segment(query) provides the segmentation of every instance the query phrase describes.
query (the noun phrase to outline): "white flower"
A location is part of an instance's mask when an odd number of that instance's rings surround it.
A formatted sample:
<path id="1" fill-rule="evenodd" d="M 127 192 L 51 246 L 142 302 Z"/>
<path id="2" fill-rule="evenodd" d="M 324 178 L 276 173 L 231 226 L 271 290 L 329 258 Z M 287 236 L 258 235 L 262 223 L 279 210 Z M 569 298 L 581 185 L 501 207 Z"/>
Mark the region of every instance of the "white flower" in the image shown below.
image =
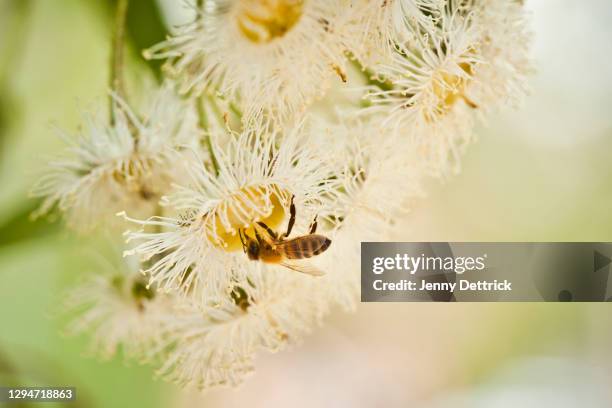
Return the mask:
<path id="1" fill-rule="evenodd" d="M 130 220 L 143 226 L 161 228 L 159 232 L 146 229 L 127 233 L 128 241 L 137 241 L 136 246 L 125 254 L 138 254 L 145 260 L 155 258 L 152 266 L 146 269 L 151 282 L 166 290 L 181 289 L 185 292 L 200 295 L 208 302 L 219 302 L 228 297 L 234 283 L 248 289 L 248 278 L 255 263 L 249 260 L 243 250 L 239 229 L 243 229 L 247 235 L 254 237 L 253 224 L 261 221 L 278 233 L 285 232 L 292 197 L 297 211 L 295 233 L 304 233 L 318 212 L 338 189 L 338 181 L 324 153 L 314 148 L 302 138 L 302 127 L 298 126 L 286 135 L 271 133 L 261 128 L 250 128 L 241 133 L 211 134 L 211 144 L 219 174 L 202 164 L 189 167 L 190 179 L 181 183 L 174 194 L 163 199 L 166 209 L 179 215 L 151 218 L 145 221 Z"/>
<path id="2" fill-rule="evenodd" d="M 424 195 L 423 186 L 426 173 L 421 161 L 413 150 L 406 149 L 397 136 L 383 135 L 379 127 L 372 123 L 342 120 L 338 123 L 321 122 L 315 131 L 321 139 L 315 142 L 336 152 L 338 175 L 343 190 L 334 196 L 335 200 L 330 207 L 330 212 L 322 211 L 321 215 L 336 227 L 330 237 L 334 243 L 327 252 L 320 256 L 320 268 L 329 272 L 318 281 L 321 293 L 327 293 L 332 304 L 338 304 L 349 310 L 354 309 L 359 299 L 360 287 L 360 243 L 364 241 L 385 241 L 394 222 L 407 213 L 413 200 Z"/>
<path id="3" fill-rule="evenodd" d="M 170 58 L 171 73 L 182 78 L 185 91 L 193 89 L 198 93 L 208 88 L 220 92 L 227 97 L 240 99 L 245 115 L 258 114 L 262 109 L 274 117 L 286 117 L 302 111 L 310 102 L 323 94 L 332 81 L 345 81 L 345 47 L 347 27 L 355 24 L 353 13 L 353 0 L 205 0 L 194 23 L 183 28 L 177 35 L 147 51 L 147 55 L 159 58 Z"/>
<path id="4" fill-rule="evenodd" d="M 165 193 L 184 160 L 179 157 L 178 148 L 187 145 L 193 145 L 198 136 L 195 116 L 169 88 L 164 87 L 153 96 L 144 116 L 139 117 L 119 97 L 114 96 L 113 111 L 114 123 L 109 125 L 106 118 L 85 115 L 83 127 L 76 137 L 62 135 L 68 146 L 62 155 L 50 162 L 48 171 L 33 188 L 32 195 L 45 198 L 35 216 L 46 213 L 56 206 L 65 216 L 68 225 L 79 230 L 84 230 L 108 220 L 107 216 L 114 215 L 117 211 L 126 210 L 150 215 L 161 194 Z"/>
<path id="5" fill-rule="evenodd" d="M 396 51 L 396 44 L 406 40 L 405 34 L 407 33 L 406 26 L 413 24 L 420 24 L 420 20 L 426 21 L 432 10 L 438 8 L 447 0 L 363 0 L 357 13 L 360 23 L 353 26 L 354 30 L 350 36 L 353 40 L 349 43 L 351 52 L 367 68 L 388 60 Z"/>
<path id="6" fill-rule="evenodd" d="M 265 350 L 272 352 L 278 351 L 297 341 L 319 323 L 322 315 L 327 312 L 326 301 L 313 290 L 314 279 L 305 280 L 300 276 L 277 268 L 261 269 L 250 276 L 248 293 L 239 286 L 235 286 L 230 299 L 216 306 L 203 306 L 188 302 L 175 303 L 172 314 L 160 321 L 159 332 L 164 341 L 159 348 L 164 350 L 163 362 L 157 373 L 166 379 L 184 386 L 193 386 L 202 389 L 220 386 L 234 386 L 242 382 L 245 377 L 253 371 L 253 361 L 258 351 Z"/>
<path id="7" fill-rule="evenodd" d="M 157 299 L 153 290 L 147 289 L 143 278 L 133 266 L 124 265 L 123 268 L 97 275 L 75 288 L 69 293 L 64 305 L 69 313 L 73 315 L 66 332 L 72 335 L 87 333 L 93 337 L 90 346 L 91 352 L 105 359 L 111 358 L 121 350 L 125 357 L 143 359 L 156 336 L 158 326 L 155 322 L 160 310 L 163 310 L 163 301 Z"/>
<path id="8" fill-rule="evenodd" d="M 483 31 L 480 52 L 482 60 L 487 63 L 477 65 L 474 74 L 475 80 L 470 90 L 470 95 L 478 105 L 487 110 L 505 103 L 519 106 L 528 91 L 527 82 L 529 74 L 533 73 L 533 68 L 529 53 L 533 34 L 529 27 L 529 16 L 520 1 L 497 1 L 489 0 L 477 3 L 478 22 L 474 23 L 479 25 Z"/>
<path id="9" fill-rule="evenodd" d="M 87 116 L 85 129 L 33 190 L 43 200 L 41 214 L 57 206 L 71 225 L 82 227 L 101 221 L 106 214 L 117 212 L 137 230 L 125 232 L 131 264 L 114 277 L 102 276 L 76 290 L 67 303 L 81 314 L 71 323 L 70 332 L 93 331 L 93 346 L 106 358 L 123 349 L 126 355 L 157 365 L 159 376 L 179 384 L 204 388 L 239 385 L 253 370 L 255 357 L 262 351 L 275 352 L 299 341 L 335 306 L 354 310 L 360 294 L 360 242 L 386 240 L 394 225 L 423 193 L 425 181 L 432 175 L 441 176 L 458 163 L 463 147 L 472 139 L 474 123 L 490 110 L 506 102 L 516 103 L 525 91 L 530 37 L 519 0 L 202 0 L 194 23 L 182 28 L 175 36 L 147 51 L 151 57 L 168 58 L 167 68 L 192 100 L 184 101 L 164 87 L 141 118 L 116 96 L 111 124 Z M 311 234 L 316 221 L 320 249 L 309 248 L 314 255 L 304 262 L 326 274 L 316 277 L 295 272 L 278 251 L 280 244 L 263 245 L 260 235 L 266 232 L 274 240 Z M 198 118 L 188 103 L 197 102 Z M 347 58 L 354 58 L 355 65 L 345 66 Z"/>
<path id="10" fill-rule="evenodd" d="M 509 100 L 523 95 L 525 75 L 529 70 L 526 54 L 528 50 L 529 36 L 525 29 L 521 5 L 515 2 L 493 0 L 484 2 L 445 2 L 437 0 L 401 1 L 392 11 L 405 14 L 393 19 L 403 22 L 395 25 L 395 35 L 389 39 L 394 50 L 390 56 L 385 54 L 369 67 L 380 80 L 380 86 L 371 88 L 369 97 L 373 105 L 365 111 L 385 114 L 384 125 L 390 132 L 403 134 L 426 160 L 433 174 L 445 173 L 449 163 L 457 165 L 461 150 L 473 137 L 474 112 L 486 112 Z M 514 32 L 517 36 L 517 42 L 512 41 Z"/>

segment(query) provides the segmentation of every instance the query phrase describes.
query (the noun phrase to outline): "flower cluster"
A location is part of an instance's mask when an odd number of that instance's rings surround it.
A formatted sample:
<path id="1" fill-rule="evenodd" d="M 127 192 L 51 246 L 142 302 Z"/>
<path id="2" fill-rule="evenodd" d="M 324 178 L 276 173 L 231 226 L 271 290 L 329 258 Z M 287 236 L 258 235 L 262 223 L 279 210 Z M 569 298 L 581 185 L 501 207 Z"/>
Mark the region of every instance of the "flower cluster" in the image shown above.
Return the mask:
<path id="1" fill-rule="evenodd" d="M 423 192 L 426 179 L 456 171 L 462 150 L 473 137 L 473 124 L 493 108 L 521 100 L 530 68 L 527 54 L 530 37 L 521 1 L 499 0 L 205 0 L 195 4 L 195 21 L 178 29 L 168 40 L 144 51 L 145 57 L 166 59 L 164 83 L 145 106 L 137 110 L 113 92 L 111 120 L 88 115 L 77 137 L 64 136 L 69 146 L 62 156 L 51 161 L 49 170 L 34 188 L 34 195 L 44 198 L 39 213 L 62 212 L 69 226 L 79 229 L 117 225 L 124 228 L 125 248 L 123 266 L 80 287 L 69 297 L 70 309 L 79 311 L 70 328 L 73 332 L 93 331 L 95 349 L 107 358 L 121 349 L 125 355 L 157 366 L 159 375 L 178 384 L 207 388 L 220 385 L 236 385 L 253 370 L 254 355 L 262 350 L 277 351 L 300 340 L 335 307 L 354 309 L 359 295 L 359 243 L 365 240 L 384 240 L 394 223 Z"/>

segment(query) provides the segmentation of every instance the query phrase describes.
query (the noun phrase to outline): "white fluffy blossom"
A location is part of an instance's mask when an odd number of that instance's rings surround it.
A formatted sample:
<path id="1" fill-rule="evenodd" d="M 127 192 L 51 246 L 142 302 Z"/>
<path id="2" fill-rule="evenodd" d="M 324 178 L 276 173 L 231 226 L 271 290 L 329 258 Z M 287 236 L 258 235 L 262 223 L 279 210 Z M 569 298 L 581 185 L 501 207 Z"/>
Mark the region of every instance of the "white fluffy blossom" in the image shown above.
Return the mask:
<path id="1" fill-rule="evenodd" d="M 254 359 L 258 351 L 276 352 L 298 341 L 316 325 L 327 311 L 326 299 L 316 295 L 315 280 L 277 268 L 260 269 L 250 276 L 248 293 L 236 285 L 230 299 L 217 306 L 203 306 L 185 301 L 175 304 L 171 315 L 160 321 L 159 332 L 164 340 L 160 348 L 168 352 L 157 371 L 158 375 L 183 386 L 188 385 L 203 389 L 215 386 L 235 386 L 254 370 Z"/>
<path id="2" fill-rule="evenodd" d="M 525 93 L 525 77 L 530 68 L 527 59 L 529 37 L 522 8 L 518 2 L 490 1 L 390 0 L 387 4 L 390 13 L 398 13 L 402 16 L 387 17 L 396 22 L 387 38 L 393 51 L 382 53 L 368 67 L 378 81 L 378 85 L 370 89 L 369 98 L 373 105 L 365 111 L 384 114 L 383 124 L 390 132 L 403 134 L 419 152 L 429 165 L 429 171 L 435 174 L 444 173 L 449 163 L 456 168 L 463 147 L 472 139 L 475 113 L 488 111 L 510 100 L 515 100 Z"/>
<path id="3" fill-rule="evenodd" d="M 353 309 L 359 300 L 360 286 L 360 244 L 365 241 L 385 241 L 394 222 L 406 214 L 412 201 L 424 195 L 423 187 L 425 174 L 422 163 L 414 150 L 402 149 L 404 145 L 391 135 L 383 135 L 379 126 L 358 120 L 341 122 L 323 121 L 319 122 L 313 131 L 319 136 L 317 143 L 336 152 L 336 170 L 343 190 L 334 196 L 334 201 L 328 212 L 321 213 L 334 227 L 334 231 L 330 235 L 334 243 L 327 252 L 320 256 L 321 267 L 329 272 L 318 281 L 321 293 L 326 293 L 330 299 L 330 303 L 339 305 L 346 309 Z"/>
<path id="4" fill-rule="evenodd" d="M 353 0 L 205 0 L 197 13 L 197 18 L 195 22 L 182 28 L 175 36 L 147 51 L 147 55 L 159 58 L 170 58 L 170 73 L 182 80 L 184 91 L 193 90 L 199 93 L 203 90 L 218 91 L 229 98 L 238 98 L 245 114 L 258 113 L 263 110 L 274 117 L 287 117 L 303 111 L 308 104 L 322 95 L 333 81 L 345 81 L 345 55 L 347 34 L 355 24 Z"/>
<path id="5" fill-rule="evenodd" d="M 339 187 L 323 150 L 315 148 L 302 140 L 301 126 L 297 126 L 286 135 L 270 133 L 260 128 L 248 129 L 241 133 L 211 133 L 210 138 L 218 173 L 203 164 L 190 167 L 188 179 L 180 182 L 175 193 L 163 199 L 164 207 L 176 216 L 154 217 L 144 221 L 130 220 L 146 228 L 127 233 L 127 240 L 136 244 L 127 254 L 139 254 L 143 260 L 156 259 L 146 271 L 152 283 L 158 284 L 163 289 L 197 293 L 211 303 L 227 297 L 234 283 L 248 289 L 248 277 L 253 263 L 243 252 L 239 229 L 243 229 L 249 236 L 254 237 L 253 224 L 260 221 L 279 233 L 285 232 L 292 197 L 297 210 L 295 233 L 304 233 L 316 215 Z"/>
<path id="6" fill-rule="evenodd" d="M 129 246 L 124 255 L 134 264 L 115 277 L 102 276 L 79 288 L 69 299 L 70 308 L 82 314 L 71 322 L 70 332 L 93 331 L 94 345 L 102 356 L 109 357 L 119 350 L 156 365 L 158 375 L 175 383 L 203 388 L 238 385 L 252 372 L 257 352 L 275 352 L 299 341 L 336 306 L 354 310 L 360 294 L 360 242 L 383 240 L 416 199 L 423 195 L 427 181 L 456 167 L 462 150 L 472 138 L 474 123 L 490 110 L 505 103 L 516 104 L 525 92 L 525 75 L 530 71 L 527 53 L 530 37 L 519 0 L 202 0 L 196 11 L 196 20 L 148 51 L 149 56 L 168 59 L 166 70 L 179 85 L 183 99 L 166 86 L 152 99 L 152 106 L 136 113 L 115 95 L 111 121 L 88 116 L 76 139 L 65 137 L 71 146 L 34 188 L 34 195 L 44 198 L 40 214 L 58 206 L 70 225 L 82 227 L 100 222 L 105 215 L 117 213 L 133 228 L 124 234 Z M 245 245 L 267 226 L 270 239 L 284 239 L 291 218 L 296 220 L 290 238 L 310 234 L 316 220 L 324 252 L 314 249 L 306 264 L 324 272 L 323 277 L 297 273 L 276 250 L 283 247 L 275 242 L 264 255 L 255 243 L 248 252 Z"/>
<path id="7" fill-rule="evenodd" d="M 126 264 L 121 267 L 116 267 L 101 274 L 95 275 L 82 283 L 70 292 L 65 301 L 65 307 L 72 317 L 66 332 L 72 335 L 90 333 L 92 338 L 90 347 L 91 352 L 105 359 L 111 358 L 121 351 L 125 357 L 141 359 L 148 353 L 148 348 L 154 344 L 153 340 L 158 334 L 156 321 L 160 310 L 164 310 L 163 300 L 156 299 L 154 291 L 146 288 L 146 284 L 135 266 Z"/>
<path id="8" fill-rule="evenodd" d="M 84 230 L 113 218 L 116 212 L 123 210 L 145 214 L 151 214 L 161 194 L 167 191 L 176 172 L 180 172 L 184 161 L 179 154 L 180 148 L 194 144 L 198 136 L 194 114 L 181 99 L 174 95 L 169 87 L 164 87 L 152 97 L 142 116 L 133 111 L 120 97 L 113 95 L 112 111 L 115 122 L 109 124 L 108 119 L 100 115 L 85 114 L 83 123 L 77 135 L 73 137 L 65 134 L 61 135 L 68 146 L 60 156 L 51 160 L 47 171 L 33 188 L 32 195 L 45 198 L 35 216 L 47 213 L 55 207 L 64 213 L 68 225 L 76 229 Z"/>

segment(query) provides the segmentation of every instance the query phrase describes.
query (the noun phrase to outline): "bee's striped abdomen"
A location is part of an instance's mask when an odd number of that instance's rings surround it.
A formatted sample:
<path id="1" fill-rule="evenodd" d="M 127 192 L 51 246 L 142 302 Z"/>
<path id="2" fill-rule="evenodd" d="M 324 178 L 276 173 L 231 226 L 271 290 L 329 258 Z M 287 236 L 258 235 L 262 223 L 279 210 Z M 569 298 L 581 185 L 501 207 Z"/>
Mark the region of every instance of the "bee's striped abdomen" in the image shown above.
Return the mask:
<path id="1" fill-rule="evenodd" d="M 318 255 L 326 250 L 331 245 L 331 240 L 326 237 L 321 235 L 311 234 L 284 242 L 279 247 L 284 254 L 289 259 L 298 259 L 309 258 Z"/>

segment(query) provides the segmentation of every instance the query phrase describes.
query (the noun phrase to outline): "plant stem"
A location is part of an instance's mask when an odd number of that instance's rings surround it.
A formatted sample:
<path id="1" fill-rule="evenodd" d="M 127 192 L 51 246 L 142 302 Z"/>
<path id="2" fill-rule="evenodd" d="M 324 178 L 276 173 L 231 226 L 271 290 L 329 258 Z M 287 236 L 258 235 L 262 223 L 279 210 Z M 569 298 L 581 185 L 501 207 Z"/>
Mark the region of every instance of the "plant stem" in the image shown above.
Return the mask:
<path id="1" fill-rule="evenodd" d="M 217 176 L 219 175 L 219 167 L 214 151 L 211 140 L 210 133 L 208 133 L 208 120 L 204 103 L 204 97 L 199 97 L 195 99 L 196 108 L 198 115 L 198 125 L 203 131 L 207 133 L 206 138 L 206 143 L 210 154 L 213 167 Z"/>
<path id="2" fill-rule="evenodd" d="M 215 96 L 208 94 L 207 98 L 209 102 L 209 106 L 210 106 L 218 121 L 219 125 L 223 126 L 227 125 L 226 122 L 224 113 L 222 111 L 216 101 Z"/>
<path id="3" fill-rule="evenodd" d="M 125 88 L 123 75 L 124 61 L 125 37 L 126 20 L 129 0 L 117 0 L 117 6 L 115 14 L 111 52 L 110 71 L 110 89 L 118 96 L 125 99 Z M 110 97 L 110 117 L 111 125 L 115 123 L 114 101 L 112 94 Z"/>

